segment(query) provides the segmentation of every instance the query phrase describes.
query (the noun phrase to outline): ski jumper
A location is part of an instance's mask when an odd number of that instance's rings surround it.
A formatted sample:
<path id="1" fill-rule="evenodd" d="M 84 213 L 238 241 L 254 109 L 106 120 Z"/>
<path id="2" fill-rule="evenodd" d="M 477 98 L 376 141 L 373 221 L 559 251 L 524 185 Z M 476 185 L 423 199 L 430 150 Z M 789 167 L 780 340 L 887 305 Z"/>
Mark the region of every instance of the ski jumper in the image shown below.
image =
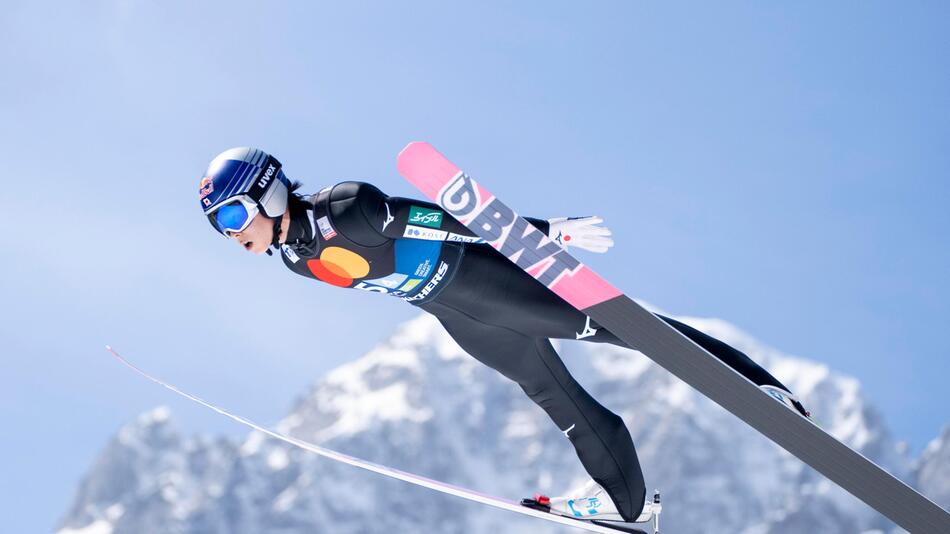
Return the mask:
<path id="1" fill-rule="evenodd" d="M 593 399 L 569 373 L 549 339 L 572 339 L 628 346 L 524 272 L 432 202 L 387 196 L 374 186 L 360 182 L 343 182 L 291 205 L 291 224 L 281 250 L 284 264 L 294 272 L 338 286 L 390 294 L 406 301 L 437 317 L 445 329 L 468 354 L 517 383 L 568 437 L 588 474 L 609 493 L 621 514 L 631 522 L 643 510 L 646 488 L 633 441 L 622 419 Z M 769 384 L 788 389 L 739 350 L 679 322 L 659 315 L 663 320 L 758 385 Z M 547 234 L 547 221 L 528 218 L 529 222 Z"/>

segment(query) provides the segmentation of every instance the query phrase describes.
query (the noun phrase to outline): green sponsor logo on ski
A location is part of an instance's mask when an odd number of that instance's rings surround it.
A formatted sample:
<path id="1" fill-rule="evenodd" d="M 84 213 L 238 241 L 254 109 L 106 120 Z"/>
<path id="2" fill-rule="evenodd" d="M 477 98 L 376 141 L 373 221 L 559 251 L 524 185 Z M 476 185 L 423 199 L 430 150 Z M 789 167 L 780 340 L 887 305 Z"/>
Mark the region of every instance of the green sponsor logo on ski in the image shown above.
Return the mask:
<path id="1" fill-rule="evenodd" d="M 407 221 L 409 224 L 420 225 L 435 228 L 440 228 L 442 221 L 443 215 L 442 211 L 432 210 L 416 206 L 411 206 L 410 213 Z"/>

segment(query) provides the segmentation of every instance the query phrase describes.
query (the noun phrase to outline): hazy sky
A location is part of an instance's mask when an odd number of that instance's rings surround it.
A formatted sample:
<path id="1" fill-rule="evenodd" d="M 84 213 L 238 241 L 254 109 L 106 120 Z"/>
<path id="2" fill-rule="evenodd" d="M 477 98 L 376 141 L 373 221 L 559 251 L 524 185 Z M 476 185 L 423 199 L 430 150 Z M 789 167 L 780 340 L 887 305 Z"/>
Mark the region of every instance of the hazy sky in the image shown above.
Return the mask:
<path id="1" fill-rule="evenodd" d="M 950 420 L 947 400 L 950 248 L 950 91 L 945 2 L 646 3 L 640 2 L 269 2 L 48 2 L 7 0 L 0 13 L 4 35 L 0 49 L 0 155 L 4 161 L 0 278 L 3 388 L 0 393 L 3 522 L 13 532 L 48 532 L 69 503 L 79 479 L 117 427 L 155 405 L 168 404 L 183 430 L 243 435 L 244 430 L 131 374 L 109 358 L 102 347 L 110 342 L 145 368 L 254 419 L 273 424 L 324 371 L 361 354 L 416 311 L 397 299 L 325 286 L 291 274 L 276 259 L 252 256 L 214 234 L 198 210 L 197 183 L 210 158 L 227 147 L 249 144 L 273 152 L 310 192 L 344 179 L 370 180 L 392 195 L 417 195 L 395 172 L 395 155 L 410 140 L 429 140 L 522 213 L 540 217 L 599 214 L 615 232 L 617 244 L 608 255 L 582 255 L 594 268 L 625 291 L 674 313 L 724 318 L 785 352 L 817 360 L 859 379 L 898 436 L 918 451 Z"/>

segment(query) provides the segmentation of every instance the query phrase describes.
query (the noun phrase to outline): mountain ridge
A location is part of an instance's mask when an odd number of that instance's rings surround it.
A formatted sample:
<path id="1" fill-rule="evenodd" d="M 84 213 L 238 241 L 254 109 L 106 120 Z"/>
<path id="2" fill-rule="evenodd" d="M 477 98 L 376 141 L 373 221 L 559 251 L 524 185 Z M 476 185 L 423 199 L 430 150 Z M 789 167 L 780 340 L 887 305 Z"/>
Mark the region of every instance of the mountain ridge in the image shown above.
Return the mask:
<path id="1" fill-rule="evenodd" d="M 156 409 L 121 429 L 83 480 L 57 534 L 120 534 L 126 532 L 238 533 L 251 532 L 412 532 L 435 529 L 445 532 L 561 532 L 565 530 L 391 481 L 316 457 L 254 432 L 240 442 L 205 437 L 183 438 L 174 430 L 168 409 Z M 359 358 L 332 370 L 304 393 L 277 426 L 281 432 L 365 459 L 492 494 L 519 497 L 538 491 L 555 494 L 581 482 L 585 476 L 567 439 L 516 386 L 463 352 L 430 316 L 422 315 L 401 325 L 392 336 Z M 640 354 L 617 347 L 568 341 L 558 343 L 566 363 L 592 395 L 625 419 L 635 440 L 649 488 L 660 487 L 665 498 L 664 527 L 665 532 L 713 531 L 770 534 L 808 530 L 826 532 L 899 532 L 893 525 Z M 950 429 L 934 440 L 918 460 L 907 457 L 906 448 L 894 440 L 882 416 L 863 398 L 858 381 L 810 360 L 784 355 L 724 320 L 678 316 L 683 321 L 742 350 L 799 394 L 825 429 L 904 480 L 921 481 L 925 493 L 950 500 L 950 490 L 942 481 L 950 479 Z M 380 518 L 378 510 L 399 510 Z"/>

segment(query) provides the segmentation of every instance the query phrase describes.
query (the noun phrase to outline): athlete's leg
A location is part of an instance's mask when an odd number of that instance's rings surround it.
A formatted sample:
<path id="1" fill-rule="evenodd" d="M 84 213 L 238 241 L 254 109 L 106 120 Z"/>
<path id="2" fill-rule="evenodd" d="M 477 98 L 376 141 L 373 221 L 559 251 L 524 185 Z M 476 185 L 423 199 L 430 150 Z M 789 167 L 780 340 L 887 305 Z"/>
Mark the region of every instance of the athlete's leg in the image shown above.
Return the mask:
<path id="1" fill-rule="evenodd" d="M 497 259 L 481 257 L 477 258 L 482 268 L 479 272 L 484 276 L 493 276 L 504 281 L 496 287 L 491 284 L 481 284 L 477 293 L 466 300 L 474 305 L 473 313 L 481 313 L 485 321 L 494 324 L 502 324 L 512 329 L 534 337 L 570 339 L 581 339 L 585 341 L 607 343 L 634 349 L 563 300 L 525 272 L 512 265 L 498 254 Z M 727 344 L 683 323 L 661 315 L 656 315 L 664 321 L 757 385 L 774 385 L 786 391 L 790 390 L 745 354 Z M 502 277 L 497 272 L 508 271 Z"/>
<path id="2" fill-rule="evenodd" d="M 787 391 L 791 391 L 766 370 L 755 362 L 744 353 L 725 343 L 690 326 L 671 318 L 658 314 L 654 314 L 658 317 L 713 355 L 757 385 L 772 385 Z M 596 322 L 590 321 L 588 330 L 597 330 L 591 336 L 582 339 L 586 341 L 601 342 L 632 348 L 608 331 L 599 327 Z M 587 321 L 587 317 L 578 311 L 580 318 L 575 317 L 574 322 Z"/>
<path id="3" fill-rule="evenodd" d="M 738 372 L 757 385 L 773 385 L 786 391 L 790 391 L 787 387 L 767 371 L 756 363 L 744 353 L 725 343 L 679 321 L 657 314 L 660 318 Z"/>
<path id="4" fill-rule="evenodd" d="M 594 400 L 572 377 L 548 339 L 531 337 L 503 327 L 490 325 L 474 319 L 458 310 L 438 303 L 421 306 L 437 316 L 448 332 L 466 352 L 518 384 L 532 400 L 542 408 L 562 431 L 570 429 L 566 434 L 583 465 L 592 478 L 606 490 L 623 516 L 632 520 L 638 516 L 643 507 L 646 489 L 641 469 L 631 437 L 622 419 Z"/>

